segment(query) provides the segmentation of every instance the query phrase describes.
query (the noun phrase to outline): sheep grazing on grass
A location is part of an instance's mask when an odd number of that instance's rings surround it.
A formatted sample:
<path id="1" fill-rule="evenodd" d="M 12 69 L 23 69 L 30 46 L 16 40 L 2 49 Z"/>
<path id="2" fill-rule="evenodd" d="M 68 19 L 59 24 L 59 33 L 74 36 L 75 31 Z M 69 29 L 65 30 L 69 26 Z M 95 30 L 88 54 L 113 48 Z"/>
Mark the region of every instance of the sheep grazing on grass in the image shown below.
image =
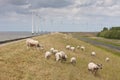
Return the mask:
<path id="1" fill-rule="evenodd" d="M 85 47 L 83 46 L 80 47 L 82 51 L 85 51 Z"/>
<path id="2" fill-rule="evenodd" d="M 105 61 L 108 62 L 110 61 L 110 58 L 108 57 L 106 57 Z"/>
<path id="3" fill-rule="evenodd" d="M 70 47 L 71 52 L 72 51 L 75 51 L 75 47 Z"/>
<path id="4" fill-rule="evenodd" d="M 74 64 L 75 62 L 76 64 L 76 59 L 77 58 L 73 57 L 70 59 L 70 63 Z"/>
<path id="5" fill-rule="evenodd" d="M 67 56 L 63 51 L 59 51 L 61 52 L 58 52 L 55 54 L 56 60 L 57 61 L 61 60 L 62 61 L 60 62 L 65 61 L 67 60 Z"/>
<path id="6" fill-rule="evenodd" d="M 54 53 L 52 52 L 56 49 L 52 48 L 51 47 L 50 52 Z"/>
<path id="7" fill-rule="evenodd" d="M 66 49 L 70 50 L 71 46 L 69 44 L 68 46 L 67 44 Z"/>
<path id="8" fill-rule="evenodd" d="M 57 50 L 54 50 L 52 51 L 54 55 L 55 54 L 59 51 Z"/>
<path id="9" fill-rule="evenodd" d="M 91 61 L 88 65 L 88 70 L 90 71 L 95 75 L 99 69 L 102 69 L 102 64 L 96 64 L 92 62 Z"/>
<path id="10" fill-rule="evenodd" d="M 47 51 L 45 54 L 45 58 L 47 59 L 53 54 L 51 52 Z"/>
<path id="11" fill-rule="evenodd" d="M 91 56 L 96 56 L 96 54 L 97 53 L 93 52 L 92 51 Z"/>
<path id="12" fill-rule="evenodd" d="M 78 49 L 80 49 L 80 46 L 75 47 Z"/>
<path id="13" fill-rule="evenodd" d="M 35 47 L 38 48 L 42 47 L 39 43 L 39 42 L 30 38 L 26 40 L 26 42 L 27 48 L 31 47 Z"/>

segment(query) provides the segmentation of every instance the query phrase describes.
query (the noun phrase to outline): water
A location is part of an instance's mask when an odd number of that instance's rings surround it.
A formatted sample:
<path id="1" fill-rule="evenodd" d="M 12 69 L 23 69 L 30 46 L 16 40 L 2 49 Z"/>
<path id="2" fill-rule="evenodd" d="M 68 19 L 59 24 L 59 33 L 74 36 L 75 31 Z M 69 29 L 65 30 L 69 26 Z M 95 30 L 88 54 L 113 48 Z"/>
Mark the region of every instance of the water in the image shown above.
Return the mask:
<path id="1" fill-rule="evenodd" d="M 31 32 L 0 32 L 0 42 L 3 41 L 16 39 L 21 38 L 32 36 Z"/>

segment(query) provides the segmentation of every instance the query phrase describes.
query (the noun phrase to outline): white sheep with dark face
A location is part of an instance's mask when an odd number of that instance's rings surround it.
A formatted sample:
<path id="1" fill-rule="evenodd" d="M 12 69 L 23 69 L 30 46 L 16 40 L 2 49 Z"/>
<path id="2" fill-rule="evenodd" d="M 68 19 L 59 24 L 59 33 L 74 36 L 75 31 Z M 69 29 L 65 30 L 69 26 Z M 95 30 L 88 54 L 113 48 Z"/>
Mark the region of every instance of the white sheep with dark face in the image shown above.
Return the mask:
<path id="1" fill-rule="evenodd" d="M 88 65 L 88 70 L 92 72 L 94 74 L 96 74 L 99 69 L 102 69 L 102 64 L 96 64 L 92 62 L 91 61 Z"/>

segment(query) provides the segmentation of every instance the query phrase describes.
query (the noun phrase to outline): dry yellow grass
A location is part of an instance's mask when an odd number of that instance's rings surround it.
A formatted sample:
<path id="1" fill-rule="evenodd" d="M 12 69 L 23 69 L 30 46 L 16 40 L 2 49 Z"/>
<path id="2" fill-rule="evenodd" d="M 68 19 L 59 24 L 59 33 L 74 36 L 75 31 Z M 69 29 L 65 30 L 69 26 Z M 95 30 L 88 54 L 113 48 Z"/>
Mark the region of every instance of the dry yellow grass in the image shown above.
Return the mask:
<path id="1" fill-rule="evenodd" d="M 116 56 L 109 52 L 103 50 L 87 43 L 83 42 L 71 37 L 64 34 L 58 33 L 54 34 L 50 34 L 37 37 L 34 37 L 34 39 L 38 40 L 40 43 L 44 45 L 45 50 L 37 50 L 32 48 L 32 49 L 27 50 L 25 43 L 25 40 L 23 40 L 19 42 L 10 44 L 0 47 L 0 80 L 120 80 L 120 57 Z M 54 55 L 48 60 L 45 59 L 44 56 L 45 51 L 47 51 L 52 47 L 53 47 L 59 50 L 65 51 L 68 56 L 68 58 L 67 62 L 63 62 L 63 63 L 55 61 Z M 98 63 L 102 63 L 103 65 L 103 69 L 99 71 L 97 75 L 95 76 L 90 73 L 87 69 L 87 64 L 91 61 Z M 79 45 L 83 45 L 86 47 L 86 51 L 77 50 L 74 52 L 69 51 L 65 49 L 65 46 L 69 44 L 75 46 Z M 77 57 L 77 61 L 76 65 L 73 65 L 69 64 L 69 61 L 72 56 L 73 56 Z M 92 51 L 94 51 L 98 54 L 97 55 L 96 57 L 91 57 L 90 55 Z M 110 57 L 110 62 L 106 63 L 105 60 L 106 57 Z"/>

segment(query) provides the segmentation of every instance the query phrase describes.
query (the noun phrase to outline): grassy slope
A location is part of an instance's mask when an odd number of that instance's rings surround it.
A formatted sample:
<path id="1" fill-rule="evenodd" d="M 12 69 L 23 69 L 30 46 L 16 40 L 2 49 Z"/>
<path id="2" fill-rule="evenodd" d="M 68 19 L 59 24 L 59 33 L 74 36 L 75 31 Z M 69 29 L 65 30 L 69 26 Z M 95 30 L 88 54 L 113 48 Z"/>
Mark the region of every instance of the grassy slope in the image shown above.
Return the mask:
<path id="1" fill-rule="evenodd" d="M 45 49 L 44 51 L 33 49 L 26 50 L 25 40 L 21 41 L 17 43 L 13 43 L 6 46 L 0 47 L 0 80 L 120 80 L 120 57 L 117 56 L 112 54 L 111 53 L 95 47 L 87 43 L 85 43 L 69 36 L 68 35 L 66 40 L 66 35 L 60 34 L 61 33 L 58 33 L 54 34 L 45 35 L 38 37 L 36 37 L 34 38 L 38 40 L 44 45 Z M 53 55 L 49 60 L 45 60 L 44 55 L 45 51 L 49 50 L 52 46 L 53 47 L 59 50 L 61 50 L 65 51 L 68 56 L 68 61 L 63 63 L 57 62 L 53 59 L 55 59 Z M 89 61 L 93 61 L 97 63 L 101 63 L 104 65 L 102 70 L 100 71 L 99 71 L 97 76 L 93 76 L 92 74 L 88 72 L 87 67 L 88 62 L 91 62 Z M 83 52 L 80 50 L 76 50 L 76 52 L 72 52 L 65 49 L 65 46 L 68 44 L 75 46 L 80 45 L 84 45 L 86 48 L 86 50 L 87 51 Z M 74 56 L 77 57 L 77 64 L 74 66 L 68 63 L 70 58 L 70 57 Z M 91 51 L 95 51 L 97 54 L 97 56 L 95 57 L 91 57 L 90 55 Z M 103 60 L 108 56 L 111 59 L 109 63 L 107 63 Z"/>

